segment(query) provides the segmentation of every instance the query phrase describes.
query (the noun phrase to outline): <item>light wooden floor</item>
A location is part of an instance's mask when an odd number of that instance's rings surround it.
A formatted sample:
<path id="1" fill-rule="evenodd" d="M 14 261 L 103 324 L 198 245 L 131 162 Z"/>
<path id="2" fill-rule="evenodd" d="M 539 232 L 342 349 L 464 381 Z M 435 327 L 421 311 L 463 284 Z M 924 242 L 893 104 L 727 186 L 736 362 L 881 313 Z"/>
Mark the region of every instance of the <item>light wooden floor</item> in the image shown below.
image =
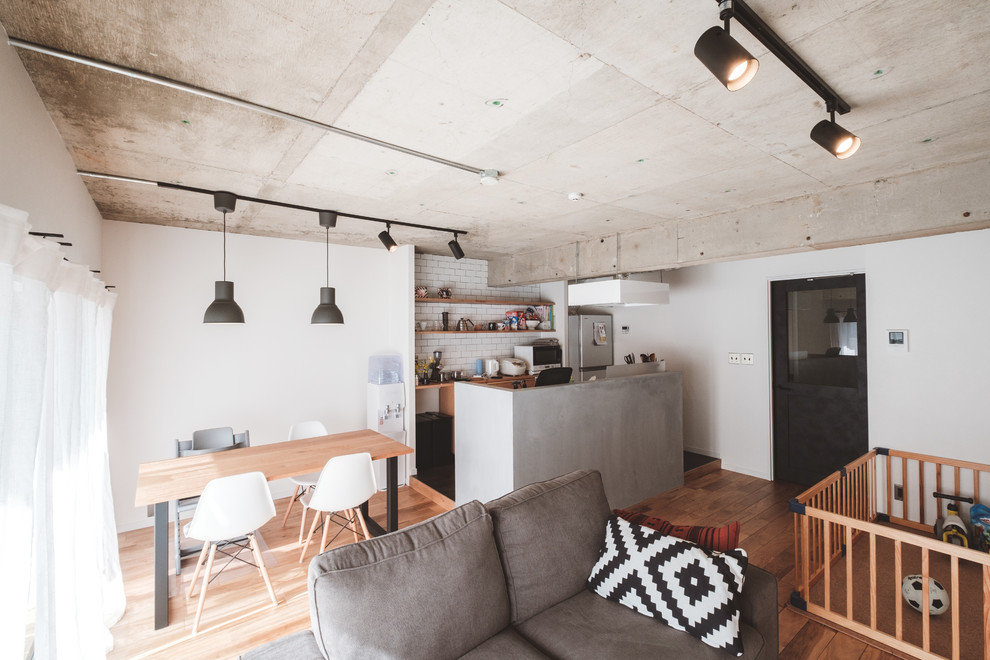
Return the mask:
<path id="1" fill-rule="evenodd" d="M 274 562 L 268 568 L 281 605 L 273 608 L 257 570 L 247 567 L 210 587 L 199 634 L 194 638 L 189 635 L 196 601 L 174 596 L 170 601 L 171 626 L 159 632 L 153 629 L 152 602 L 152 541 L 150 528 L 119 535 L 121 560 L 128 603 L 124 618 L 112 629 L 116 646 L 109 658 L 229 658 L 288 633 L 310 627 L 305 581 L 307 564 L 316 550 L 311 549 L 306 563 L 298 564 L 298 506 L 284 529 L 279 527 L 286 500 L 275 502 L 279 515 L 260 531 Z M 747 550 L 751 562 L 773 572 L 779 580 L 781 658 L 867 660 L 896 657 L 807 618 L 785 606 L 793 586 L 793 523 L 786 502 L 803 489 L 795 485 L 768 481 L 718 469 L 698 476 L 688 476 L 685 485 L 629 508 L 683 524 L 723 525 L 738 519 L 741 523 L 741 546 Z M 400 528 L 438 514 L 444 509 L 407 487 L 400 490 Z M 371 514 L 380 520 L 384 517 L 383 495 L 379 494 L 371 501 Z M 184 570 L 179 587 L 184 591 L 193 570 Z M 337 544 L 354 541 L 349 533 L 338 538 Z"/>

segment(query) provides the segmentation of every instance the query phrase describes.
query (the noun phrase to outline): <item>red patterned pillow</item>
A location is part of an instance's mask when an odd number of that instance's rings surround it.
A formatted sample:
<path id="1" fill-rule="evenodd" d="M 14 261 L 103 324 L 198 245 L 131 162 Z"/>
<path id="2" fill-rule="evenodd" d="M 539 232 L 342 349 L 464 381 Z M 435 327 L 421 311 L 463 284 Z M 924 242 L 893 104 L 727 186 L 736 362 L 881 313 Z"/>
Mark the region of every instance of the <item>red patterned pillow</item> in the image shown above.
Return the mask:
<path id="1" fill-rule="evenodd" d="M 639 513 L 616 509 L 613 513 L 631 523 L 649 528 L 671 536 L 690 541 L 709 551 L 727 552 L 739 546 L 740 523 L 736 521 L 722 527 L 689 526 L 675 525 L 665 520 Z"/>

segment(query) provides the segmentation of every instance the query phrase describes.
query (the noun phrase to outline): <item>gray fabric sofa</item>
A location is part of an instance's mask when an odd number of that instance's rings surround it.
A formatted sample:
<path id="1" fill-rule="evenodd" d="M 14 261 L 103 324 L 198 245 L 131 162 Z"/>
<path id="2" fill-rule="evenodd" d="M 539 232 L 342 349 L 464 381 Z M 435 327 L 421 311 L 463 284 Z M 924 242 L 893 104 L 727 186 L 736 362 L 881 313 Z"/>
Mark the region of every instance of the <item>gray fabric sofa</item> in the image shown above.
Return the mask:
<path id="1" fill-rule="evenodd" d="M 485 505 L 475 501 L 404 530 L 320 554 L 309 565 L 308 584 L 312 629 L 285 637 L 243 655 L 244 660 L 275 658 L 402 658 L 432 660 L 463 657 L 473 660 L 516 658 L 722 658 L 735 657 L 706 645 L 699 640 L 588 591 L 584 585 L 599 555 L 610 510 L 598 471 L 581 471 L 524 487 Z M 741 614 L 744 658 L 778 658 L 777 584 L 774 576 L 751 564 L 746 573 Z"/>

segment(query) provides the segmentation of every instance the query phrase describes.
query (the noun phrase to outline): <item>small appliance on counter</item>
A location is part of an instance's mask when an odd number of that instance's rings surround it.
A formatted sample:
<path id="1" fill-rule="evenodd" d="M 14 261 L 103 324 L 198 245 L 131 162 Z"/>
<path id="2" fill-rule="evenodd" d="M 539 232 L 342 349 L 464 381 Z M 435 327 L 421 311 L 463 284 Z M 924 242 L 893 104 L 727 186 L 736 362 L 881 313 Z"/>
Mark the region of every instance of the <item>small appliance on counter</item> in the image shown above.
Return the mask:
<path id="1" fill-rule="evenodd" d="M 499 375 L 499 361 L 496 359 L 484 359 L 484 369 L 483 374 L 488 377 L 495 377 Z"/>
<path id="2" fill-rule="evenodd" d="M 524 360 L 517 358 L 503 358 L 499 360 L 500 371 L 504 376 L 520 376 L 525 374 L 527 369 L 527 364 Z"/>
<path id="3" fill-rule="evenodd" d="M 554 343 L 548 344 L 519 345 L 514 347 L 514 356 L 523 360 L 529 365 L 529 372 L 534 375 L 546 369 L 562 367 L 562 350 L 559 344 Z"/>

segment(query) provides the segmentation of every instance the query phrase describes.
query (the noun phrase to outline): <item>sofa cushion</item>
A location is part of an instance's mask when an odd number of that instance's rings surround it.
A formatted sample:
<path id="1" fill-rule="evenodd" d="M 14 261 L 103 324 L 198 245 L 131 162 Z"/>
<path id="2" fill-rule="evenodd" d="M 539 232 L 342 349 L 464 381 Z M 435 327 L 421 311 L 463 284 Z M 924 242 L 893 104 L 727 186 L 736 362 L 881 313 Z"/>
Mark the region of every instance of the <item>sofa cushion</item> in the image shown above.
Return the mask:
<path id="1" fill-rule="evenodd" d="M 712 660 L 731 658 L 725 651 L 707 646 L 696 638 L 670 627 L 655 619 L 641 615 L 621 605 L 602 598 L 584 589 L 578 594 L 518 625 L 518 631 L 545 653 L 556 658 L 600 660 L 607 659 L 662 658 Z M 768 654 L 762 637 L 753 627 L 743 624 L 740 630 L 743 642 L 745 659 L 776 658 L 776 653 Z"/>
<path id="2" fill-rule="evenodd" d="M 492 535 L 492 522 L 484 507 L 476 500 L 429 520 L 394 533 L 328 551 L 312 559 L 308 577 L 312 626 L 316 640 L 328 658 L 400 657 L 405 658 L 453 658 L 465 654 L 509 625 L 509 608 L 505 582 Z"/>
<path id="3" fill-rule="evenodd" d="M 722 527 L 698 526 L 676 525 L 666 520 L 640 513 L 635 513 L 616 508 L 614 514 L 636 525 L 644 526 L 662 533 L 693 542 L 708 551 L 727 552 L 739 546 L 740 524 L 737 520 Z"/>
<path id="4" fill-rule="evenodd" d="M 542 653 L 514 629 L 510 627 L 490 638 L 474 649 L 462 656 L 462 660 L 503 660 L 511 658 L 513 660 L 544 660 L 549 657 Z"/>
<path id="5" fill-rule="evenodd" d="M 644 615 L 656 618 L 679 630 L 686 631 L 711 646 L 741 655 L 742 647 L 739 632 L 741 597 L 745 571 L 748 564 L 746 553 L 742 548 L 725 553 L 709 554 L 693 543 L 643 527 L 614 516 L 606 523 L 605 548 L 588 581 L 589 587 L 599 595 L 630 608 Z"/>
<path id="6" fill-rule="evenodd" d="M 587 578 L 596 562 L 603 544 L 603 529 L 610 515 L 600 473 L 596 471 L 578 471 L 554 479 L 525 486 L 486 505 L 492 517 L 496 541 L 507 583 L 512 623 L 518 623 L 584 590 Z"/>

